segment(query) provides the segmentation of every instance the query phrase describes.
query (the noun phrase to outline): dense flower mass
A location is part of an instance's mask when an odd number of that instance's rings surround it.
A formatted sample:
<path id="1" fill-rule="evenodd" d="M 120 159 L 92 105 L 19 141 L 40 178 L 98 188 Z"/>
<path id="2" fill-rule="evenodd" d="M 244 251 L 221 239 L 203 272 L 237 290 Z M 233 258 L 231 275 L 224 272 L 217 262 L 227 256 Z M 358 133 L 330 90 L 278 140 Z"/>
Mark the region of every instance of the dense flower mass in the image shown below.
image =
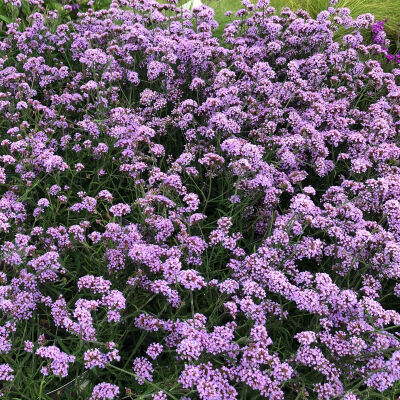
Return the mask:
<path id="1" fill-rule="evenodd" d="M 382 36 L 370 13 L 352 19 L 349 9 L 330 7 L 313 19 L 305 12 L 284 8 L 278 15 L 266 0 L 254 4 L 246 0 L 219 40 L 212 32 L 218 26 L 212 9 L 204 5 L 191 11 L 179 9 L 173 0 L 161 5 L 154 0 L 113 0 L 109 10 L 78 12 L 76 20 L 57 25 L 57 12 L 44 12 L 37 0 L 28 25 L 17 19 L 8 25 L 0 40 L 0 315 L 0 366 L 1 394 L 6 398 L 51 398 L 107 399 L 128 398 L 230 400 L 239 399 L 335 399 L 394 398 L 399 395 L 400 347 L 400 70 L 379 63 Z M 365 41 L 373 28 L 375 44 Z M 337 30 L 346 34 L 336 41 Z"/>

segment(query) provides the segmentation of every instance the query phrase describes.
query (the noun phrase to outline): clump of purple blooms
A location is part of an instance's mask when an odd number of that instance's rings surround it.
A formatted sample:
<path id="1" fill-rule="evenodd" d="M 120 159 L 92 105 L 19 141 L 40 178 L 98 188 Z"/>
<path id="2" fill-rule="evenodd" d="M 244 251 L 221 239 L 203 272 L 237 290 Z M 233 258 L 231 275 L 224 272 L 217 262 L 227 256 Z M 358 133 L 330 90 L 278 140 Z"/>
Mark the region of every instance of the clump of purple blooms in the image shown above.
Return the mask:
<path id="1" fill-rule="evenodd" d="M 0 376 L 3 398 L 41 398 L 57 393 L 63 398 L 95 399 L 150 398 L 162 400 L 307 399 L 357 399 L 399 396 L 400 368 L 400 68 L 385 72 L 376 56 L 386 39 L 371 13 L 352 18 L 349 9 L 330 7 L 313 19 L 304 11 L 284 8 L 279 15 L 267 0 L 245 1 L 219 40 L 212 33 L 218 26 L 212 9 L 204 5 L 191 11 L 178 8 L 173 0 L 161 5 L 154 0 L 114 0 L 108 10 L 78 12 L 76 20 L 57 25 L 57 12 L 33 12 L 26 27 L 19 19 L 9 24 L 0 42 L 0 316 Z M 343 26 L 347 33 L 337 42 L 333 34 Z M 366 43 L 363 37 L 373 28 L 374 43 Z"/>
<path id="2" fill-rule="evenodd" d="M 400 64 L 400 52 L 393 54 L 389 51 L 390 40 L 387 38 L 385 30 L 385 22 L 387 22 L 387 19 L 385 20 L 376 21 L 371 27 L 372 37 L 374 43 L 381 46 L 380 50 L 385 57 L 388 61 L 393 62 Z"/>

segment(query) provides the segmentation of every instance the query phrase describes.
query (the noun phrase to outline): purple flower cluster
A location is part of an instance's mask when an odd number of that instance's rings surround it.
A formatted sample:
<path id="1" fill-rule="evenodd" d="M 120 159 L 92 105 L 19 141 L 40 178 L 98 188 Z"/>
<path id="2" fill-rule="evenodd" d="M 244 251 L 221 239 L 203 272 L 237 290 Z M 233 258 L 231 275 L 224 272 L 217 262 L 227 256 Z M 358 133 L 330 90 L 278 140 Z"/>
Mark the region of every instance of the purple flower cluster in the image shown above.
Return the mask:
<path id="1" fill-rule="evenodd" d="M 104 382 L 99 384 L 98 384 L 94 387 L 92 395 L 89 400 L 111 400 L 115 399 L 118 395 L 120 391 L 118 387 L 118 386 Z"/>
<path id="2" fill-rule="evenodd" d="M 278 16 L 267 0 L 261 0 L 255 5 L 246 0 L 219 40 L 212 33 L 217 26 L 212 9 L 204 5 L 191 11 L 179 9 L 172 0 L 162 5 L 152 0 L 114 0 L 108 10 L 78 13 L 75 21 L 56 25 L 56 13 L 32 13 L 28 27 L 18 21 L 8 24 L 0 43 L 0 111 L 3 133 L 0 144 L 0 345 L 2 386 L 16 397 L 26 398 L 24 374 L 39 382 L 34 396 L 59 390 L 61 378 L 89 376 L 90 386 L 76 385 L 79 398 L 116 399 L 124 390 L 129 398 L 231 400 L 257 396 L 265 399 L 304 398 L 356 400 L 390 392 L 400 377 L 400 255 L 400 68 L 385 72 L 376 57 L 386 39 L 370 13 L 352 19 L 349 8 L 328 8 L 313 19 L 304 11 L 284 8 Z M 373 28 L 375 44 L 366 43 L 362 36 Z M 334 40 L 336 30 L 346 28 L 341 42 Z"/>
<path id="3" fill-rule="evenodd" d="M 58 375 L 65 378 L 68 374 L 68 364 L 75 361 L 75 356 L 69 356 L 65 353 L 61 351 L 58 347 L 54 346 L 41 346 L 36 350 L 35 354 L 41 357 L 51 360 L 50 367 L 46 366 L 42 367 L 41 371 L 44 375 L 48 375 L 50 368 L 54 375 Z"/>
<path id="4" fill-rule="evenodd" d="M 387 22 L 387 18 L 385 21 L 381 20 L 376 22 L 371 26 L 372 38 L 374 43 L 380 46 L 380 51 L 385 57 L 388 61 L 393 62 L 400 64 L 400 52 L 393 54 L 389 51 L 390 39 L 387 38 L 385 30 L 385 22 Z"/>

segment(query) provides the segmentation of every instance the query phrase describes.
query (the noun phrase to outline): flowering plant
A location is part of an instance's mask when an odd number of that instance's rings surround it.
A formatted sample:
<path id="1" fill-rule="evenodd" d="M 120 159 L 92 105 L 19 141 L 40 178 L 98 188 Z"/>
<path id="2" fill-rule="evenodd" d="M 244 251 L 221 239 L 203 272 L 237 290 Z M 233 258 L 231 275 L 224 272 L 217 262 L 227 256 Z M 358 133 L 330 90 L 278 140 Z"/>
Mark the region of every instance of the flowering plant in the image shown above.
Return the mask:
<path id="1" fill-rule="evenodd" d="M 400 377 L 400 308 L 400 169 L 400 68 L 386 73 L 375 57 L 380 45 L 366 43 L 362 37 L 375 23 L 371 13 L 352 19 L 349 9 L 329 7 L 314 19 L 302 10 L 294 12 L 286 7 L 278 16 L 267 0 L 252 4 L 246 0 L 220 41 L 211 34 L 218 25 L 212 9 L 204 5 L 190 10 L 178 8 L 173 0 L 161 5 L 153 0 L 114 0 L 108 10 L 79 12 L 75 21 L 56 25 L 57 13 L 32 13 L 27 28 L 17 21 L 7 25 L 6 37 L 0 40 L 0 108 L 2 132 L 0 146 L 0 377 L 4 398 L 49 398 L 57 392 L 64 398 L 95 399 L 129 398 L 230 400 L 247 398 L 288 399 L 308 398 L 357 400 L 375 396 L 396 396 Z M 342 26 L 349 32 L 339 43 L 333 35 Z"/>

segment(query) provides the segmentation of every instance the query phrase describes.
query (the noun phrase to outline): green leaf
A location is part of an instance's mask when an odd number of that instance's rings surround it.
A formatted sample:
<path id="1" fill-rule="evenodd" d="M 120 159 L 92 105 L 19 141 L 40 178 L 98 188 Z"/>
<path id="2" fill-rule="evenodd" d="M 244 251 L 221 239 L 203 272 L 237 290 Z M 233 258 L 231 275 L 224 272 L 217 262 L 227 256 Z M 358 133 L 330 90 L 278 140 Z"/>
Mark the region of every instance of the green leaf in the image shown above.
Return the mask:
<path id="1" fill-rule="evenodd" d="M 22 0 L 21 9 L 23 13 L 25 16 L 29 16 L 31 14 L 30 9 L 30 8 L 29 4 L 27 0 Z"/>
<path id="2" fill-rule="evenodd" d="M 59 11 L 64 11 L 63 7 L 56 1 L 47 1 L 46 4 L 48 9 L 53 10 L 57 9 Z"/>
<path id="3" fill-rule="evenodd" d="M 11 23 L 11 19 L 8 17 L 4 15 L 0 15 L 0 19 L 7 23 L 7 24 Z"/>

